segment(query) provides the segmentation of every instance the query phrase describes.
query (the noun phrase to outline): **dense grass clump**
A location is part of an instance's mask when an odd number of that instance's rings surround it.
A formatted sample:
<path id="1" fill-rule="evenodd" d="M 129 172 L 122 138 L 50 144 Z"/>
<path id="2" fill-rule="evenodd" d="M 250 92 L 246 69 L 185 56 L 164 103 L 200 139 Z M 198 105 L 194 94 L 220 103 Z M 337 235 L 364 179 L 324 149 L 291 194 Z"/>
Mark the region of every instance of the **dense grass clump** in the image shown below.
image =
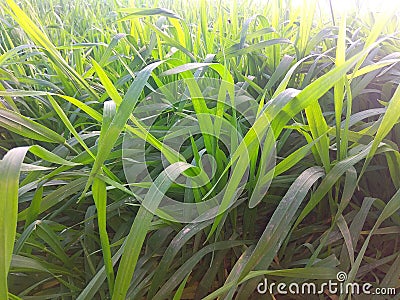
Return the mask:
<path id="1" fill-rule="evenodd" d="M 333 4 L 327 11 L 323 1 L 305 0 L 299 5 L 289 0 L 209 2 L 205 0 L 189 4 L 185 1 L 133 1 L 129 3 L 114 1 L 3 0 L 0 4 L 0 275 L 0 299 L 241 299 L 265 297 L 287 299 L 348 297 L 343 293 L 332 296 L 327 289 L 320 295 L 279 295 L 276 290 L 261 297 L 256 288 L 265 277 L 271 282 L 325 282 L 335 280 L 339 271 L 347 273 L 344 283 L 369 283 L 374 287 L 399 287 L 400 265 L 400 128 L 398 123 L 400 114 L 400 16 L 392 6 L 380 13 L 366 12 L 359 8 L 345 13 Z"/>

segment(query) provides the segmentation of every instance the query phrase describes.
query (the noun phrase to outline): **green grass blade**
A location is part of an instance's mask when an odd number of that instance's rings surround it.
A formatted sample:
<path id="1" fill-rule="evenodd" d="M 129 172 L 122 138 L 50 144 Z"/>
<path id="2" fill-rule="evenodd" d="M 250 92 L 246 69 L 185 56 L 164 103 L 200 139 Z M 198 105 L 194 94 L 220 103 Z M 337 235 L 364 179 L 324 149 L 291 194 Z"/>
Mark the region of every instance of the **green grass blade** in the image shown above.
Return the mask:
<path id="1" fill-rule="evenodd" d="M 162 61 L 151 64 L 140 71 L 132 84 L 126 94 L 106 132 L 105 131 L 104 137 L 99 144 L 99 147 L 96 158 L 89 177 L 85 190 L 89 188 L 94 178 L 98 173 L 111 151 L 115 143 L 123 129 L 131 114 L 147 81 L 150 76 L 152 71 L 160 65 Z"/>
<path id="2" fill-rule="evenodd" d="M 316 167 L 312 167 L 302 173 L 291 186 L 279 204 L 262 235 L 255 248 L 241 275 L 241 280 L 249 272 L 255 268 L 267 268 L 269 266 L 290 229 L 290 226 L 297 211 L 297 210 L 311 187 L 318 179 L 324 175 L 323 169 Z"/>
<path id="3" fill-rule="evenodd" d="M 107 218 L 106 214 L 107 196 L 106 184 L 101 179 L 95 178 L 93 182 L 92 191 L 94 200 L 96 205 L 98 221 L 99 231 L 101 243 L 101 247 L 103 252 L 103 257 L 107 278 L 110 294 L 112 298 L 114 286 L 114 274 L 109 240 L 107 230 Z"/>
<path id="4" fill-rule="evenodd" d="M 164 195 L 171 185 L 173 180 L 188 169 L 194 166 L 184 163 L 174 163 L 166 168 L 157 178 L 149 190 L 136 216 L 126 240 L 123 253 L 118 270 L 114 289 L 113 300 L 121 300 L 125 299 L 132 277 L 143 243 L 148 231 L 153 215 L 152 211 L 156 210 Z"/>
<path id="5" fill-rule="evenodd" d="M 382 223 L 392 215 L 396 213 L 400 208 L 400 191 L 397 191 L 396 193 L 390 200 L 386 205 L 381 213 L 363 244 L 363 245 L 358 254 L 354 264 L 352 267 L 344 284 L 351 282 L 353 282 L 356 276 L 363 258 L 364 256 L 371 238 L 375 231 L 380 227 Z M 344 299 L 345 295 L 341 295 L 339 299 Z"/>
<path id="6" fill-rule="evenodd" d="M 368 165 L 378 149 L 379 145 L 386 136 L 398 121 L 400 116 L 400 85 L 396 90 L 391 100 L 390 101 L 381 123 L 379 126 L 378 130 L 374 139 L 361 172 L 361 176 L 365 172 Z"/>
<path id="7" fill-rule="evenodd" d="M 8 293 L 7 278 L 10 266 L 16 233 L 18 206 L 18 193 L 20 170 L 23 161 L 27 151 L 28 151 L 28 147 L 24 147 L 20 148 L 16 148 L 9 151 L 0 162 L 0 170 L 2 175 L 0 181 L 0 245 L 0 298 L 4 299 L 8 299 Z"/>
<path id="8" fill-rule="evenodd" d="M 62 70 L 71 77 L 88 91 L 90 95 L 96 99 L 98 99 L 97 95 L 87 82 L 71 67 L 67 63 L 47 36 L 36 25 L 20 7 L 12 0 L 6 0 L 6 2 L 9 6 L 14 14 L 13 17 L 19 24 L 24 31 L 31 37 L 34 42 L 46 49 L 47 53 L 52 60 L 55 65 Z M 59 75 L 64 76 L 63 73 Z"/>
<path id="9" fill-rule="evenodd" d="M 110 97 L 116 104 L 118 106 L 122 103 L 122 98 L 119 94 L 117 90 L 103 69 L 97 62 L 93 60 L 92 62 L 93 66 L 101 81 L 107 93 Z"/>
<path id="10" fill-rule="evenodd" d="M 15 112 L 8 110 L 0 109 L 0 126 L 18 134 L 25 137 L 35 140 L 52 143 L 64 144 L 65 140 L 62 136 L 50 129 Z"/>

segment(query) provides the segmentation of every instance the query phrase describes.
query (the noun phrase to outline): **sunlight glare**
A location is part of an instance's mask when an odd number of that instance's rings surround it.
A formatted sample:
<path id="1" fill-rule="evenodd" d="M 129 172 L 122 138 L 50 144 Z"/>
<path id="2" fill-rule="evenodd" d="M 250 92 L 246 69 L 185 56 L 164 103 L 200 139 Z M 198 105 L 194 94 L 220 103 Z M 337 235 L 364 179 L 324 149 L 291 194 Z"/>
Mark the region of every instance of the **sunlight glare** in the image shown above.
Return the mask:
<path id="1" fill-rule="evenodd" d="M 333 11 L 337 13 L 341 13 L 345 11 L 354 11 L 356 8 L 362 10 L 359 12 L 382 12 L 388 9 L 391 10 L 395 9 L 397 13 L 400 12 L 400 1 L 396 0 L 331 0 Z M 327 12 L 330 11 L 330 7 L 329 0 L 318 0 L 317 2 L 321 9 Z M 304 0 L 293 0 L 293 6 L 299 6 L 303 5 Z"/>

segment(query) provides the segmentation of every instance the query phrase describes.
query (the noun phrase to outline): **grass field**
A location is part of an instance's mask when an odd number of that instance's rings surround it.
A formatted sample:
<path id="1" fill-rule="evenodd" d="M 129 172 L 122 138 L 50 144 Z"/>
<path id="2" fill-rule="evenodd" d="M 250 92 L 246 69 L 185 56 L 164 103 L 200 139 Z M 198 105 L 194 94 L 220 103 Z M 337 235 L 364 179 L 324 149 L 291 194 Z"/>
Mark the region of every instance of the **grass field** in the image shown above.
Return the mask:
<path id="1" fill-rule="evenodd" d="M 210 1 L 189 2 L 185 1 L 49 0 L 1 0 L 0 5 L 0 184 L 0 299 L 348 299 L 354 296 L 324 290 L 320 295 L 283 295 L 276 291 L 260 295 L 257 289 L 263 280 L 284 284 L 338 280 L 338 272 L 345 272 L 342 283 L 371 284 L 371 288 L 400 288 L 400 126 L 400 5 L 391 4 L 380 12 L 365 10 L 359 0 L 347 12 L 333 0 Z M 364 295 L 358 299 L 400 299 L 396 296 Z"/>

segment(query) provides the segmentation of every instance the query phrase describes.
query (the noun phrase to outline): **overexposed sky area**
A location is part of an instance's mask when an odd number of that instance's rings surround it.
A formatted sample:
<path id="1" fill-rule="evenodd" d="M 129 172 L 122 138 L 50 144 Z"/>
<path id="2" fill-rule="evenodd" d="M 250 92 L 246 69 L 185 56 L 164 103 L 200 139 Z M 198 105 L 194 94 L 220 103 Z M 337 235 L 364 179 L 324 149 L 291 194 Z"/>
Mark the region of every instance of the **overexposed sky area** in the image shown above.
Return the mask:
<path id="1" fill-rule="evenodd" d="M 400 12 L 400 0 L 331 0 L 333 8 L 335 12 L 341 12 L 345 10 L 353 11 L 357 7 L 364 11 L 372 11 L 379 12 L 388 9 L 392 10 L 394 9 L 398 12 Z M 320 9 L 329 10 L 329 0 L 319 0 Z M 292 0 L 294 5 L 303 5 L 303 0 Z"/>

